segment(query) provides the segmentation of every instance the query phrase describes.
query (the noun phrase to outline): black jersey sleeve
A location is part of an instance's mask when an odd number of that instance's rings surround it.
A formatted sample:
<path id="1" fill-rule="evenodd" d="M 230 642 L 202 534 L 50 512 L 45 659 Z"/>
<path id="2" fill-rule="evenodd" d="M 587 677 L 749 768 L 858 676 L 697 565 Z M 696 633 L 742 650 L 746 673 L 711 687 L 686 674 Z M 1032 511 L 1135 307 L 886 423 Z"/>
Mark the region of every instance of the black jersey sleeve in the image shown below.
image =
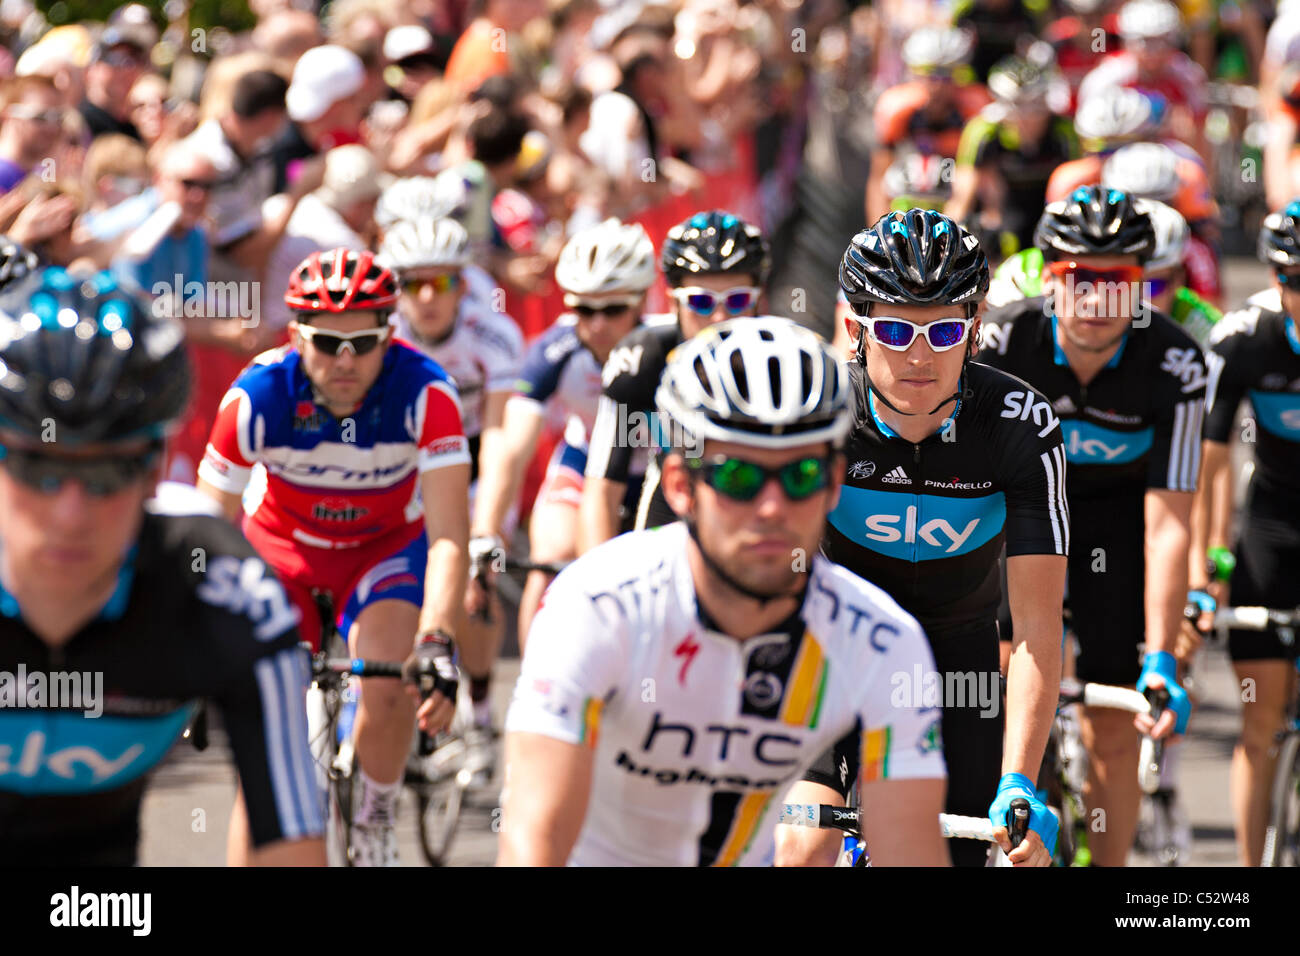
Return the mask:
<path id="1" fill-rule="evenodd" d="M 298 644 L 298 612 L 274 574 L 233 527 L 216 518 L 187 518 L 186 548 L 192 559 L 195 623 L 204 629 L 211 664 L 210 694 L 219 709 L 228 734 L 245 798 L 253 844 L 259 847 L 276 841 L 309 838 L 323 833 L 323 809 L 308 743 L 305 697 L 309 679 L 309 654 Z"/>
<path id="2" fill-rule="evenodd" d="M 1034 299 L 1014 301 L 988 310 L 981 316 L 980 349 L 974 358 L 978 362 L 1003 371 L 1012 371 L 1012 361 L 1010 347 L 1013 333 L 1016 328 L 1017 320 L 1024 316 L 1023 321 L 1029 321 L 1042 311 L 1044 299 L 1039 297 Z"/>
<path id="3" fill-rule="evenodd" d="M 1242 357 L 1242 348 L 1258 323 L 1260 312 L 1256 307 L 1227 314 L 1215 325 L 1210 338 L 1210 349 L 1205 356 L 1207 368 L 1205 439 L 1220 443 L 1227 443 L 1231 437 L 1237 410 L 1246 394 L 1248 383 Z"/>
<path id="4" fill-rule="evenodd" d="M 995 444 L 1006 498 L 1005 538 L 1007 555 L 1044 554 L 1069 555 L 1069 512 L 1066 491 L 1066 455 L 1060 423 L 1046 398 L 1022 381 L 1011 376 L 973 366 L 973 370 L 992 380 L 983 389 L 1000 404 L 998 440 Z"/>
<path id="5" fill-rule="evenodd" d="M 611 351 L 603 370 L 603 389 L 591 435 L 585 472 L 586 477 L 601 478 L 626 485 L 630 482 L 634 445 L 633 429 L 638 425 L 640 418 L 654 411 L 654 396 L 665 365 L 667 351 L 676 343 L 676 324 L 667 325 L 661 320 L 653 324 L 639 326 L 630 333 Z"/>
<path id="6" fill-rule="evenodd" d="M 1168 339 L 1157 352 L 1158 367 L 1152 370 L 1153 428 L 1152 447 L 1148 462 L 1147 485 L 1149 489 L 1194 492 L 1198 483 L 1201 454 L 1201 441 L 1207 380 L 1205 357 L 1193 339 L 1169 321 L 1165 331 Z"/>

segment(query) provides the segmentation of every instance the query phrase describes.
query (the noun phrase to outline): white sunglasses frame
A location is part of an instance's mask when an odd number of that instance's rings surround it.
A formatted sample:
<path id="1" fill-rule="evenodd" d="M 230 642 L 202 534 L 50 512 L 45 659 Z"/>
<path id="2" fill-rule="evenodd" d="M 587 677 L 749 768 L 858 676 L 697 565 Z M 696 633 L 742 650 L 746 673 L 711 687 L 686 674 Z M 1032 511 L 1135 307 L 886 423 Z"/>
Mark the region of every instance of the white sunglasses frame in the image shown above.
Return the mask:
<path id="1" fill-rule="evenodd" d="M 860 316 L 854 317 L 870 336 L 871 340 L 884 348 L 897 352 L 906 352 L 915 344 L 918 337 L 923 338 L 930 349 L 937 354 L 946 352 L 969 341 L 971 329 L 977 317 L 960 317 L 954 316 L 937 318 L 923 325 L 918 324 L 897 316 L 880 315 L 878 316 Z M 910 341 L 904 346 L 891 345 L 879 339 L 875 333 L 874 324 L 878 321 L 889 321 L 903 323 L 913 329 L 913 335 Z M 964 328 L 962 337 L 951 345 L 936 347 L 924 330 L 928 327 L 939 323 L 951 321 L 963 323 Z"/>
<path id="2" fill-rule="evenodd" d="M 678 300 L 682 305 L 695 311 L 685 301 L 689 296 L 699 294 L 707 294 L 715 297 L 714 308 L 707 314 L 712 315 L 720 306 L 728 315 L 732 314 L 725 304 L 725 299 L 732 294 L 742 292 L 749 293 L 753 299 L 748 308 L 757 306 L 762 290 L 757 286 L 736 286 L 720 292 L 702 287 L 692 286 L 682 286 L 669 290 L 674 299 Z M 743 315 L 743 311 L 734 315 Z"/>
<path id="3" fill-rule="evenodd" d="M 346 349 L 351 352 L 354 358 L 359 356 L 352 340 L 368 335 L 379 333 L 380 337 L 376 349 L 392 339 L 394 327 L 390 324 L 368 328 L 346 333 L 331 330 L 317 329 L 313 326 L 301 323 L 296 323 L 295 331 L 303 337 L 306 342 L 314 347 L 313 338 L 318 334 L 340 338 L 342 342 L 337 351 L 332 355 L 322 352 L 326 357 L 337 358 Z"/>

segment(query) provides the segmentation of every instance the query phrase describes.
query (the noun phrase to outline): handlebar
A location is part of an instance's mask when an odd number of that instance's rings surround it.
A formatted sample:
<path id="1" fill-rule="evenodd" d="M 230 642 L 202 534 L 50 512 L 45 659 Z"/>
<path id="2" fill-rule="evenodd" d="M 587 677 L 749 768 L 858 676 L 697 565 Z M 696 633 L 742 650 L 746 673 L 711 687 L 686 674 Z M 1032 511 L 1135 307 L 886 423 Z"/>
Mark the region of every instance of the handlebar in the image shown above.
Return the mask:
<path id="1" fill-rule="evenodd" d="M 776 824 L 822 829 L 838 829 L 855 836 L 860 836 L 860 809 L 813 804 L 784 804 Z M 938 819 L 941 835 L 946 838 L 964 838 L 993 842 L 993 825 L 988 818 L 940 813 Z M 1021 843 L 1028 833 L 1030 811 L 1028 801 L 1022 797 L 1012 801 L 1008 829 L 1013 848 Z"/>

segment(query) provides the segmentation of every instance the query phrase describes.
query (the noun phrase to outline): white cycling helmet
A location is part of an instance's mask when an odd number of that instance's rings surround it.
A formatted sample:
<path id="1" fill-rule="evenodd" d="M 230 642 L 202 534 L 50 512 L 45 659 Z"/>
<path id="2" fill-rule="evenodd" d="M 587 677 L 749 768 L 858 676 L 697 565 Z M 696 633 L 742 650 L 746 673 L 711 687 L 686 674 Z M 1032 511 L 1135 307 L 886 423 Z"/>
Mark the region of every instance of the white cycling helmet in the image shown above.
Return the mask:
<path id="1" fill-rule="evenodd" d="M 906 66 L 915 71 L 952 69 L 965 63 L 970 56 L 973 46 L 972 34 L 954 27 L 922 27 L 912 32 L 903 45 L 902 56 Z"/>
<path id="2" fill-rule="evenodd" d="M 376 224 L 385 229 L 402 220 L 431 219 L 442 218 L 455 215 L 461 212 L 466 199 L 463 181 L 457 176 L 442 174 L 436 177 L 418 176 L 399 179 L 383 190 L 376 205 L 374 215 Z"/>
<path id="3" fill-rule="evenodd" d="M 1107 87 L 1079 104 L 1075 117 L 1075 129 L 1078 135 L 1085 139 L 1110 140 L 1152 135 L 1163 121 L 1163 98 L 1124 87 Z"/>
<path id="4" fill-rule="evenodd" d="M 1145 209 L 1150 219 L 1156 235 L 1155 250 L 1143 267 L 1149 272 L 1156 272 L 1172 268 L 1182 264 L 1187 241 L 1190 235 L 1189 226 L 1182 215 L 1165 203 L 1150 199 L 1135 201 L 1135 207 Z"/>
<path id="5" fill-rule="evenodd" d="M 1165 38 L 1175 42 L 1180 33 L 1182 25 L 1182 18 L 1177 6 L 1164 0 L 1131 0 L 1121 8 L 1118 18 L 1118 31 L 1121 37 L 1127 39 L 1154 39 Z"/>
<path id="6" fill-rule="evenodd" d="M 724 321 L 709 327 L 671 351 L 654 399 L 662 421 L 682 430 L 675 447 L 702 445 L 704 440 L 728 441 L 761 448 L 784 448 L 825 441 L 841 447 L 851 425 L 848 368 L 820 336 L 789 319 L 770 315 Z"/>
<path id="7" fill-rule="evenodd" d="M 407 270 L 439 267 L 458 269 L 470 262 L 468 233 L 462 225 L 450 218 L 433 219 L 421 218 L 417 220 L 402 220 L 395 223 L 386 231 L 377 259 L 388 268 L 399 274 Z"/>
<path id="8" fill-rule="evenodd" d="M 1166 200 L 1176 195 L 1180 185 L 1178 170 L 1179 155 L 1169 147 L 1156 143 L 1141 142 L 1120 148 L 1107 159 L 1102 169 L 1101 182 L 1104 187 L 1118 190 L 1139 198 Z"/>
<path id="9" fill-rule="evenodd" d="M 1106 0 L 1064 0 L 1065 6 L 1069 8 L 1072 12 L 1083 15 L 1091 14 L 1099 10 L 1106 2 Z"/>
<path id="10" fill-rule="evenodd" d="M 656 258 L 653 243 L 640 225 L 623 223 L 615 218 L 609 218 L 600 224 L 583 230 L 572 237 L 562 249 L 555 270 L 555 281 L 569 295 L 588 296 L 622 292 L 641 293 L 650 288 L 656 277 Z"/>

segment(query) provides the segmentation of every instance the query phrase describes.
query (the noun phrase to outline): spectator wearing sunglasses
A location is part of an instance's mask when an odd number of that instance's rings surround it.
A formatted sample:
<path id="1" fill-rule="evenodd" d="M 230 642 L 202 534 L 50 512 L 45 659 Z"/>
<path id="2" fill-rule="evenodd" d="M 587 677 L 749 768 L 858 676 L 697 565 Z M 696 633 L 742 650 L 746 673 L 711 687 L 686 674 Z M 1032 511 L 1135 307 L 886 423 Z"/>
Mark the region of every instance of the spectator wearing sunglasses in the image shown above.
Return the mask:
<path id="1" fill-rule="evenodd" d="M 619 533 L 619 529 L 630 523 L 638 528 L 654 527 L 676 520 L 658 485 L 658 470 L 644 446 L 638 449 L 620 427 L 634 412 L 649 416 L 655 409 L 654 398 L 669 352 L 707 326 L 731 318 L 756 315 L 769 264 L 768 245 L 757 227 L 729 213 L 715 210 L 696 214 L 669 230 L 661 251 L 661 268 L 672 296 L 674 313 L 651 317 L 617 346 L 606 364 L 602 396 L 589 452 L 583 493 L 580 547 L 584 552 Z M 623 502 L 639 489 L 632 514 L 622 514 Z"/>
<path id="2" fill-rule="evenodd" d="M 565 562 L 577 555 L 579 513 L 588 448 L 601 391 L 601 370 L 616 344 L 641 322 L 646 292 L 655 280 L 654 245 L 641 227 L 611 219 L 574 235 L 561 251 L 554 275 L 570 310 L 532 344 L 525 356 L 514 396 L 506 403 L 502 439 L 484 466 L 480 501 L 474 515 L 474 536 L 504 539 L 506 519 L 545 424 L 548 411 L 560 411 L 567 422 L 563 440 L 556 447 L 534 505 L 529 532 L 532 561 Z M 520 602 L 520 634 L 524 636 L 550 577 L 540 572 L 531 572 Z"/>
<path id="3" fill-rule="evenodd" d="M 967 698 L 939 700 L 948 773 L 946 812 L 988 817 L 1000 831 L 999 842 L 1016 865 L 1050 866 L 1059 825 L 1033 789 L 1056 707 L 1060 673 L 1061 607 L 1070 531 L 1064 491 L 1065 450 L 1051 405 L 1019 379 L 972 362 L 979 329 L 977 310 L 990 284 L 986 257 L 973 235 L 941 213 L 916 209 L 889 214 L 855 236 L 840 261 L 839 282 L 852 310 L 848 331 L 856 354 L 849 367 L 854 419 L 846 447 L 847 471 L 840 499 L 830 514 L 821 549 L 829 558 L 881 587 L 923 624 L 939 675 L 978 674 L 979 685 L 994 688 L 990 706 Z M 822 755 L 785 799 L 843 805 L 858 776 L 860 747 L 849 739 Z M 999 557 L 1005 544 L 1017 643 L 1008 660 L 1005 723 L 998 688 Z M 840 841 L 818 832 L 778 833 L 778 864 L 831 865 Z M 1030 834 L 1014 851 L 1006 837 L 1006 811 L 1012 798 L 1024 796 L 1031 803 Z M 955 866 L 984 866 L 988 847 L 975 841 L 953 840 L 949 846 Z"/>
<path id="4" fill-rule="evenodd" d="M 1068 572 L 1072 625 L 1079 647 L 1076 669 L 1079 680 L 1169 689 L 1169 708 L 1153 728 L 1150 716 L 1137 715 L 1137 729 L 1157 737 L 1184 732 L 1191 704 L 1175 678 L 1174 665 L 1188 587 L 1191 510 L 1200 468 L 1202 419 L 1207 376 L 1202 350 L 1187 332 L 1141 299 L 1143 269 L 1156 251 L 1157 237 L 1147 208 L 1120 191 L 1087 186 L 1046 207 L 1036 231 L 1036 245 L 1044 251 L 1047 295 L 993 309 L 985 316 L 986 338 L 979 360 L 1020 378 L 1046 395 L 1041 411 L 1020 404 L 1023 421 L 1059 416 L 1065 440 L 1072 533 Z M 1120 711 L 1100 709 L 1083 714 L 1083 738 L 1088 745 L 1090 774 L 1083 793 L 1088 808 L 1106 807 L 1108 827 L 1089 837 L 1094 865 L 1123 866 L 1137 825 L 1140 794 L 1137 778 L 1138 740 L 1133 721 Z M 1105 555 L 1105 573 L 1099 573 L 1097 555 Z M 1020 621 L 1015 621 L 1012 638 L 1020 640 Z M 1147 649 L 1139 665 L 1138 645 Z"/>
<path id="5" fill-rule="evenodd" d="M 54 156 L 63 132 L 62 126 L 64 111 L 60 94 L 49 79 L 37 75 L 6 80 L 0 87 L 0 193 L 7 192 L 27 176 L 46 158 Z"/>
<path id="6" fill-rule="evenodd" d="M 158 39 L 157 31 L 144 8 L 137 4 L 131 4 L 115 12 L 99 38 L 85 73 L 85 97 L 78 108 L 94 137 L 111 132 L 122 133 L 143 142 L 141 134 L 132 121 L 129 94 L 134 84 L 149 67 L 149 52 Z"/>

